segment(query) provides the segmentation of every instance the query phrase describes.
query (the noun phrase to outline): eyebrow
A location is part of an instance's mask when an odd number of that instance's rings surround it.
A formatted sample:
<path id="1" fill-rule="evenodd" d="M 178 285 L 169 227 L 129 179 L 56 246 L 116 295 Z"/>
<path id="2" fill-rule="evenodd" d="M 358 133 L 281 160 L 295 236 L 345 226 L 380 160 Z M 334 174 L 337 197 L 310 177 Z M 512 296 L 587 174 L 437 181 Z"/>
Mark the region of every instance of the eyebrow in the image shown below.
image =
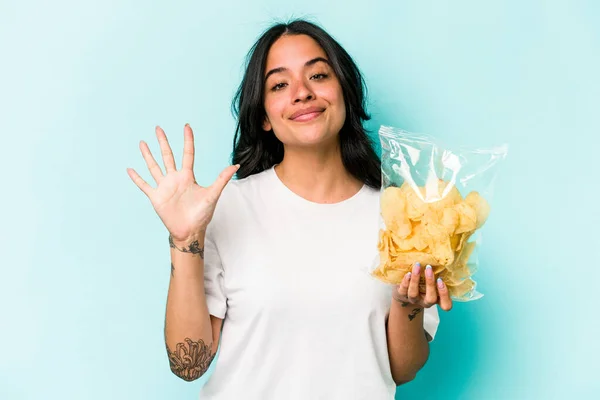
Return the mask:
<path id="1" fill-rule="evenodd" d="M 321 57 L 317 57 L 310 60 L 305 63 L 305 67 L 311 66 L 319 62 L 323 62 L 331 66 L 330 61 L 325 58 Z M 277 68 L 271 69 L 266 75 L 264 79 L 265 81 L 272 75 L 276 73 L 280 73 L 288 70 L 284 67 L 279 67 Z"/>

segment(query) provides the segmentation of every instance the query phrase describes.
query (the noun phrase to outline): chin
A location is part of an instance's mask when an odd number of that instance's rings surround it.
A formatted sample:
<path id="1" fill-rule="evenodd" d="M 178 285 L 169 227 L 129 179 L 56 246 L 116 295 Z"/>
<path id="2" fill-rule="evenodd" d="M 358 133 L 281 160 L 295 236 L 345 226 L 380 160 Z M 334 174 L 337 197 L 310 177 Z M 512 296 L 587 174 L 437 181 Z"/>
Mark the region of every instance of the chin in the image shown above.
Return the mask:
<path id="1" fill-rule="evenodd" d="M 314 145 L 330 141 L 335 135 L 329 133 L 321 127 L 315 126 L 313 127 L 305 127 L 302 129 L 298 129 L 293 132 L 294 141 L 301 145 Z"/>

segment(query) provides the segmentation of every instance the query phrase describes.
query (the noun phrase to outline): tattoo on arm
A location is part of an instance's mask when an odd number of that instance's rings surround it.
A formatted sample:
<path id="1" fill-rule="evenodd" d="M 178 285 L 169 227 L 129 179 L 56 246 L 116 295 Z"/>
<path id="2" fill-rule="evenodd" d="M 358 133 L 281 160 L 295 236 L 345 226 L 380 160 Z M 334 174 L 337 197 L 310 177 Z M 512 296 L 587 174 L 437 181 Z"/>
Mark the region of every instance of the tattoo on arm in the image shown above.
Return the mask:
<path id="1" fill-rule="evenodd" d="M 393 300 L 394 300 L 400 303 L 402 307 L 407 307 L 410 303 L 403 300 L 399 298 L 398 298 L 394 295 L 392 295 Z"/>
<path id="2" fill-rule="evenodd" d="M 414 320 L 414 318 L 424 309 L 420 308 L 417 308 L 413 309 L 411 313 L 410 313 L 408 317 L 410 321 Z"/>
<path id="3" fill-rule="evenodd" d="M 166 345 L 171 370 L 175 375 L 186 381 L 192 381 L 203 375 L 208 369 L 215 356 L 212 352 L 212 345 L 207 345 L 201 340 L 195 342 L 188 338 L 185 338 L 185 343 L 178 343 L 174 352 Z"/>
<path id="4" fill-rule="evenodd" d="M 181 249 L 175 246 L 173 239 L 171 235 L 169 235 L 169 243 L 171 248 L 174 248 L 184 253 L 199 254 L 202 259 L 204 259 L 204 247 L 200 247 L 200 245 L 198 241 L 194 241 L 190 244 L 188 248 L 185 248 L 185 247 Z"/>

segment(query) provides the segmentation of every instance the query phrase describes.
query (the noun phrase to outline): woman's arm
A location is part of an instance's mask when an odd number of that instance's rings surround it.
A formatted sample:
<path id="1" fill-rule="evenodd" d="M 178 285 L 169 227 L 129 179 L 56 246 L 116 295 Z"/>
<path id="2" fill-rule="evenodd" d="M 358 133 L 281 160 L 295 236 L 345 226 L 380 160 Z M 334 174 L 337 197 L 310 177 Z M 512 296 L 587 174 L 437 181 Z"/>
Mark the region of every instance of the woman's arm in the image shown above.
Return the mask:
<path id="1" fill-rule="evenodd" d="M 425 364 L 429 356 L 429 345 L 427 334 L 424 329 L 424 308 L 435 307 L 437 303 L 445 311 L 451 310 L 452 302 L 447 288 L 440 278 L 436 286 L 433 270 L 429 265 L 425 270 L 425 280 L 426 292 L 424 296 L 420 291 L 419 285 L 421 276 L 421 265 L 417 263 L 413 266 L 413 270 L 406 275 L 394 294 L 386 329 L 387 333 L 388 349 L 392 376 L 397 385 L 411 381 Z"/>
<path id="2" fill-rule="evenodd" d="M 190 239 L 184 243 L 176 243 L 170 238 L 171 254 L 171 278 L 169 286 L 166 309 L 165 328 L 165 342 L 169 358 L 170 368 L 174 374 L 186 381 L 192 381 L 203 375 L 208 369 L 217 351 L 222 323 L 223 320 L 209 315 L 204 286 L 204 234 Z"/>
<path id="3" fill-rule="evenodd" d="M 408 303 L 392 300 L 392 303 L 387 323 L 387 335 L 388 349 L 392 376 L 397 386 L 414 379 L 417 373 L 425 364 L 429 356 L 429 344 L 423 326 L 423 308 Z"/>

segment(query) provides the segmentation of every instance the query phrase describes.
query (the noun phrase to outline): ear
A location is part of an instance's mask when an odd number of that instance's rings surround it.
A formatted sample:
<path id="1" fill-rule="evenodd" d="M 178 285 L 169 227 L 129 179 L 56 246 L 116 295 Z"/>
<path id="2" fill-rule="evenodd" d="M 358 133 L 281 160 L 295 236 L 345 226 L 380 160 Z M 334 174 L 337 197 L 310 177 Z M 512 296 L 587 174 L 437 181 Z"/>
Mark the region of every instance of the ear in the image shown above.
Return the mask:
<path id="1" fill-rule="evenodd" d="M 265 118 L 263 122 L 263 126 L 262 126 L 264 131 L 268 132 L 272 130 L 272 126 L 267 116 L 265 116 Z"/>

